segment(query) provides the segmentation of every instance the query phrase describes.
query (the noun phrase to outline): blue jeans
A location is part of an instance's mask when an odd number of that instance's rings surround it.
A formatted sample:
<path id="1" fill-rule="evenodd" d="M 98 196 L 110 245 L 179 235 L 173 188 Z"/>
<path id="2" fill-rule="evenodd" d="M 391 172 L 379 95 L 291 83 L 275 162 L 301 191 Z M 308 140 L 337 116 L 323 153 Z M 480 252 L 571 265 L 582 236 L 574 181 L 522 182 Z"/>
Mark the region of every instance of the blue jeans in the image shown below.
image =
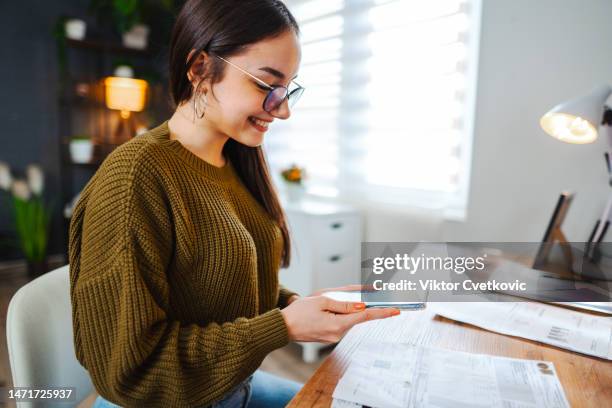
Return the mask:
<path id="1" fill-rule="evenodd" d="M 302 384 L 289 380 L 283 379 L 274 375 L 258 370 L 253 375 L 230 391 L 222 400 L 212 405 L 213 408 L 282 408 L 286 406 L 289 402 L 301 388 Z M 96 400 L 92 408 L 121 408 L 99 396 Z"/>

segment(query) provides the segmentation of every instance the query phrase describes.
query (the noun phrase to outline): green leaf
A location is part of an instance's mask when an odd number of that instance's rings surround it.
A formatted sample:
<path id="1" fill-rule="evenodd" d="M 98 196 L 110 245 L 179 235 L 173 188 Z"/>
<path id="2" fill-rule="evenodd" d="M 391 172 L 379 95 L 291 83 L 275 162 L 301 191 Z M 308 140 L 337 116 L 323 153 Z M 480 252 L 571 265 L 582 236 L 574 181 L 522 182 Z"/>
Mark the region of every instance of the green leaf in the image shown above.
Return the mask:
<path id="1" fill-rule="evenodd" d="M 138 0 L 114 0 L 113 3 L 114 6 L 117 11 L 125 16 L 128 16 L 136 11 L 138 6 L 139 2 Z"/>
<path id="2" fill-rule="evenodd" d="M 19 240 L 20 248 L 28 260 L 33 261 L 40 261 L 44 260 L 47 251 L 49 236 L 51 213 L 51 207 L 47 208 L 42 198 L 37 196 L 26 201 L 13 196 L 13 210 L 15 226 Z"/>

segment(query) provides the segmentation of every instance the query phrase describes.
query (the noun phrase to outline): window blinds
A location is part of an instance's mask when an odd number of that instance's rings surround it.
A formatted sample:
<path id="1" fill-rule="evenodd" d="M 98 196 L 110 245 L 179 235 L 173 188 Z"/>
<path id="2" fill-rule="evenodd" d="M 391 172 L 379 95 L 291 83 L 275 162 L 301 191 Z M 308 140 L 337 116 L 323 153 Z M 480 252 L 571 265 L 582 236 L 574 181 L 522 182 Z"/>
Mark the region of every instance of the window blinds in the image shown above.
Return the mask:
<path id="1" fill-rule="evenodd" d="M 409 206 L 445 208 L 460 214 L 465 208 L 469 183 L 478 47 L 480 2 L 473 0 L 291 0 L 286 2 L 301 26 L 302 62 L 298 81 L 307 88 L 288 121 L 277 121 L 266 137 L 265 148 L 274 174 L 293 163 L 306 168 L 308 190 L 312 194 L 336 195 Z"/>

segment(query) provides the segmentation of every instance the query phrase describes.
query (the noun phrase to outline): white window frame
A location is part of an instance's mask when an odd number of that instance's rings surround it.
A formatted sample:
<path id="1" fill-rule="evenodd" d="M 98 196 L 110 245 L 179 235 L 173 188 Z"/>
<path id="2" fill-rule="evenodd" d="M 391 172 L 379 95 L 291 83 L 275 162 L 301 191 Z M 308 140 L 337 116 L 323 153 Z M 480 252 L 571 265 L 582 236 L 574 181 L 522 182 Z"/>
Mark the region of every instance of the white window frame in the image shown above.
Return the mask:
<path id="1" fill-rule="evenodd" d="M 463 100 L 464 114 L 462 119 L 460 147 L 461 155 L 459 175 L 456 192 L 431 191 L 408 188 L 396 188 L 385 186 L 365 185 L 352 177 L 340 163 L 338 167 L 338 175 L 337 182 L 332 189 L 317 185 L 315 180 L 309 180 L 307 187 L 307 194 L 312 197 L 334 197 L 353 202 L 367 202 L 371 204 L 381 204 L 400 207 L 419 207 L 440 210 L 448 220 L 465 220 L 467 213 L 475 122 L 481 24 L 482 0 L 463 0 L 469 6 L 469 40 L 467 44 L 467 64 L 464 72 L 468 86 Z M 345 143 L 350 140 L 342 124 L 338 122 L 337 126 L 339 157 L 340 162 L 346 151 Z M 344 22 L 350 22 L 351 15 L 359 11 L 346 5 L 339 14 L 344 18 Z M 372 7 L 375 0 L 360 0 L 360 9 Z M 340 102 L 339 116 L 341 123 L 347 105 Z M 281 182 L 278 177 L 279 169 L 272 167 L 276 182 Z M 348 63 L 345 53 L 340 60 L 343 67 Z M 297 0 L 287 0 L 290 10 Z M 269 150 L 268 157 L 278 153 L 273 149 Z M 305 89 L 308 93 L 308 83 L 304 83 Z M 341 96 L 348 94 L 341 89 Z M 345 4 L 350 4 L 350 0 L 345 0 Z M 312 0 L 302 0 L 297 3 Z M 299 104 L 293 109 L 299 109 Z"/>

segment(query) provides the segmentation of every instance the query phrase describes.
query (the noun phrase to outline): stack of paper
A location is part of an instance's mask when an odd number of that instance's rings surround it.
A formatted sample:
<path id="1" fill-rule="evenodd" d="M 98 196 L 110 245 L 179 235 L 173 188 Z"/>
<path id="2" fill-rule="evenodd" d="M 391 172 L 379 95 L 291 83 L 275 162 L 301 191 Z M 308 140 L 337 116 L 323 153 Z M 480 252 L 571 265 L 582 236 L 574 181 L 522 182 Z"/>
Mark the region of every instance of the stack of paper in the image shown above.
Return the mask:
<path id="1" fill-rule="evenodd" d="M 612 359 L 612 318 L 604 316 L 596 316 L 546 304 L 530 302 L 478 302 L 474 303 L 445 303 L 429 304 L 438 315 L 500 333 L 538 341 L 574 351 L 610 360 Z"/>
<path id="2" fill-rule="evenodd" d="M 348 368 L 335 389 L 333 408 L 351 408 L 363 405 L 382 408 L 431 407 L 570 407 L 557 377 L 553 364 L 549 362 L 515 359 L 459 352 L 398 343 L 366 343 L 361 345 L 352 358 Z"/>

